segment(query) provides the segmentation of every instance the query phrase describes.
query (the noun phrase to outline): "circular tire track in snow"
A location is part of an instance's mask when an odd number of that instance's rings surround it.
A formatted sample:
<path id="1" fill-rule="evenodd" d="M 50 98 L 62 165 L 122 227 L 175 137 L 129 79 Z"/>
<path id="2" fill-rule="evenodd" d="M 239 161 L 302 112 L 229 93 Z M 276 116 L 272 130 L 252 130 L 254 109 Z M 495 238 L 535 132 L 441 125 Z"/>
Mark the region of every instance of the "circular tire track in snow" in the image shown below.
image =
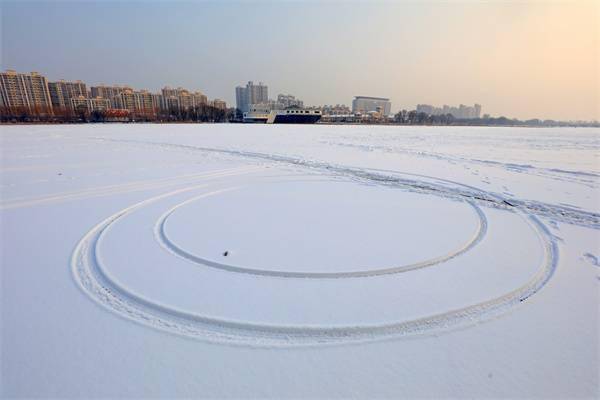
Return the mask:
<path id="1" fill-rule="evenodd" d="M 411 335 L 432 333 L 459 326 L 467 326 L 503 313 L 539 291 L 548 281 L 554 272 L 558 255 L 556 245 L 546 227 L 534 216 L 515 209 L 534 230 L 544 251 L 543 262 L 533 277 L 523 285 L 499 297 L 446 312 L 416 319 L 379 324 L 356 324 L 341 326 L 280 325 L 243 322 L 219 318 L 214 318 L 169 307 L 132 293 L 113 280 L 103 264 L 97 247 L 113 223 L 140 208 L 168 197 L 202 188 L 207 185 L 196 185 L 173 191 L 142 201 L 112 215 L 97 225 L 84 236 L 78 244 L 72 256 L 72 270 L 76 281 L 83 291 L 97 302 L 110 310 L 139 323 L 173 333 L 204 340 L 262 346 L 312 345 L 326 343 L 378 340 Z M 202 194 L 193 199 L 215 195 L 224 191 L 220 190 Z M 407 270 L 405 265 L 401 270 L 380 273 L 403 272 Z M 479 237 L 485 233 L 485 225 L 480 231 Z M 161 227 L 161 219 L 156 226 Z M 168 217 L 169 211 L 162 216 Z"/>
<path id="2" fill-rule="evenodd" d="M 465 201 L 471 206 L 478 218 L 478 224 L 476 232 L 463 246 L 447 254 L 419 262 L 385 268 L 340 272 L 311 272 L 259 269 L 226 264 L 200 257 L 187 251 L 176 244 L 170 239 L 165 229 L 165 225 L 172 214 L 178 209 L 186 205 L 206 197 L 204 194 L 187 200 L 172 207 L 159 218 L 155 227 L 155 235 L 159 243 L 170 252 L 196 264 L 238 273 L 285 278 L 326 279 L 355 278 L 394 274 L 436 265 L 454 258 L 470 250 L 485 236 L 487 229 L 487 219 L 482 211 L 474 202 Z"/>

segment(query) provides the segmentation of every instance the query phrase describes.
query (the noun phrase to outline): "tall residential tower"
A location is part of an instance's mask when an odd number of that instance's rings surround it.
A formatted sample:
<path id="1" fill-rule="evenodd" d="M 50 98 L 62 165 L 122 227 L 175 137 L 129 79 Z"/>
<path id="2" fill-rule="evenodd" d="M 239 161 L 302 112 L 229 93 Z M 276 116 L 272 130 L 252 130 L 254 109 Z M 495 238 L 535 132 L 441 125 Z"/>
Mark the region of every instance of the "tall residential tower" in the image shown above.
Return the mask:
<path id="1" fill-rule="evenodd" d="M 253 81 L 249 81 L 245 87 L 238 86 L 235 90 L 236 94 L 236 104 L 237 108 L 244 112 L 250 111 L 249 110 L 250 105 L 268 103 L 268 87 L 261 82 L 255 85 Z"/>
<path id="2" fill-rule="evenodd" d="M 0 107 L 4 107 L 14 111 L 21 109 L 30 113 L 43 114 L 52 114 L 52 104 L 49 91 L 47 79 L 36 72 L 32 72 L 28 74 L 22 73 L 18 73 L 12 69 L 5 72 L 0 73 Z"/>
<path id="3" fill-rule="evenodd" d="M 53 108 L 59 107 L 64 108 L 71 107 L 71 99 L 81 97 L 88 98 L 86 84 L 81 81 L 72 82 L 61 80 L 56 82 L 49 82 L 48 87 Z"/>

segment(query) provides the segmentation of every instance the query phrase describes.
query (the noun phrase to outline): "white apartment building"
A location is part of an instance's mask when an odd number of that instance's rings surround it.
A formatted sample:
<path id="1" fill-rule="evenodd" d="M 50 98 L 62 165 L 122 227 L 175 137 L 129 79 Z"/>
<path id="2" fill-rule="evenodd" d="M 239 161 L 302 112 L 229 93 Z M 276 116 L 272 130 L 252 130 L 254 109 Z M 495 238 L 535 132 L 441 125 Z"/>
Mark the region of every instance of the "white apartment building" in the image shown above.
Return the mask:
<path id="1" fill-rule="evenodd" d="M 27 73 L 18 73 L 13 70 L 9 70 L 0 73 L 0 107 L 5 107 L 14 110 L 22 109 L 31 113 L 33 112 L 43 114 L 52 114 L 52 104 L 47 79 L 42 75 L 36 72 Z"/>

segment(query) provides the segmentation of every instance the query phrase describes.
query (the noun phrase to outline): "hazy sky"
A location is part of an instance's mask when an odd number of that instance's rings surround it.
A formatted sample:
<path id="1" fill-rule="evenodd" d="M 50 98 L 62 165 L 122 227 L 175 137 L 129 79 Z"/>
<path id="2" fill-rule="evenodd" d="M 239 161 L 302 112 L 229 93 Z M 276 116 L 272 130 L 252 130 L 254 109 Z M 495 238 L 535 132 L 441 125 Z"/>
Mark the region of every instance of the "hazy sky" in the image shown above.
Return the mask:
<path id="1" fill-rule="evenodd" d="M 268 83 L 270 97 L 290 92 L 311 105 L 338 103 L 350 105 L 353 95 L 390 96 L 393 110 L 414 108 L 417 103 L 442 104 L 482 104 L 484 113 L 522 118 L 600 119 L 600 7 L 597 1 L 533 2 L 434 1 L 392 2 L 200 2 L 135 1 L 126 3 L 105 1 L 41 2 L 1 1 L 2 69 L 43 72 L 49 79 L 80 79 L 89 84 L 126 84 L 155 91 L 166 85 L 198 89 L 210 96 L 234 102 L 234 87 L 249 80 Z"/>

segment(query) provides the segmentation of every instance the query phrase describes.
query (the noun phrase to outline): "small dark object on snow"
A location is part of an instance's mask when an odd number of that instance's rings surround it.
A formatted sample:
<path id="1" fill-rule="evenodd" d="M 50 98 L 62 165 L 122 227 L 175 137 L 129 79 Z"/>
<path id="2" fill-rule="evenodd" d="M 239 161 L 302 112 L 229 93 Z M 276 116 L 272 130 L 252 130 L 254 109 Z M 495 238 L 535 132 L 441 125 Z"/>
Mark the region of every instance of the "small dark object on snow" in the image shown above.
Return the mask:
<path id="1" fill-rule="evenodd" d="M 505 200 L 503 200 L 504 203 L 512 207 L 514 207 L 514 205 L 509 202 Z"/>
<path id="2" fill-rule="evenodd" d="M 228 256 L 228 251 L 225 251 L 223 254 L 223 256 Z"/>
<path id="3" fill-rule="evenodd" d="M 62 173 L 58 173 L 59 176 L 63 174 Z"/>

